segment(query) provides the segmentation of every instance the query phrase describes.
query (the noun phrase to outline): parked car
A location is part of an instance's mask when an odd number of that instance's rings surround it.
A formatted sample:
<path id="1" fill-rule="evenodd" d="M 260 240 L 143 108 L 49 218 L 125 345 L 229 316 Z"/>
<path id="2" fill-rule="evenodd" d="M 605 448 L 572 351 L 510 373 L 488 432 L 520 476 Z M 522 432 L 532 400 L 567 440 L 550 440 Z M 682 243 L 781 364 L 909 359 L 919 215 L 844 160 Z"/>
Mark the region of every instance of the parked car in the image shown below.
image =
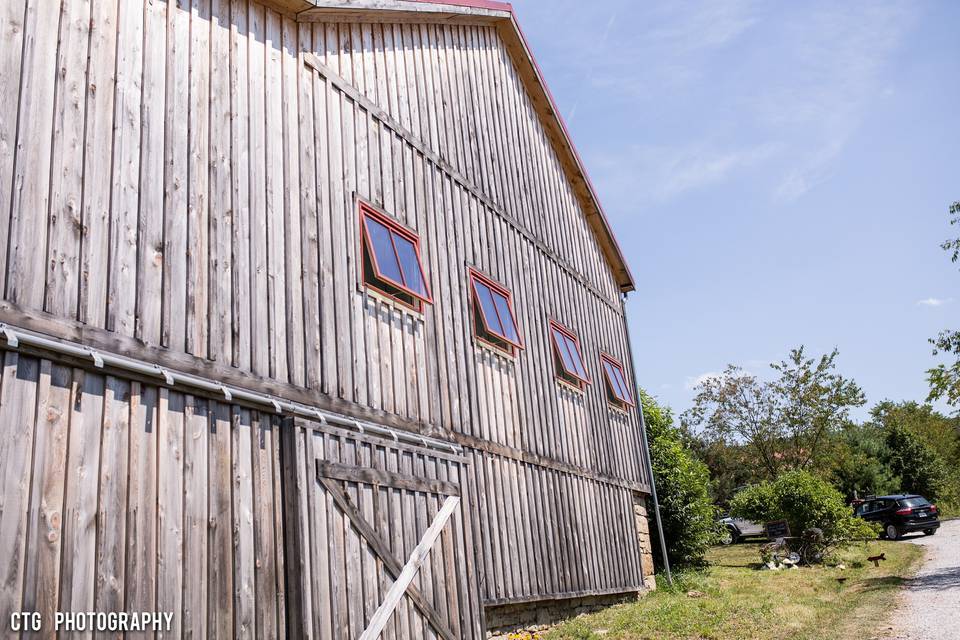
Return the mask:
<path id="1" fill-rule="evenodd" d="M 735 544 L 744 538 L 751 537 L 761 537 L 766 535 L 766 531 L 763 525 L 746 520 L 737 518 L 728 517 L 722 518 L 720 522 L 725 526 L 725 534 L 721 541 L 724 545 Z"/>
<path id="2" fill-rule="evenodd" d="M 883 528 L 883 533 L 889 540 L 896 540 L 906 533 L 920 531 L 927 535 L 933 535 L 940 526 L 938 508 L 923 496 L 900 494 L 874 497 L 869 498 L 856 505 L 854 513 L 865 520 L 880 523 Z"/>

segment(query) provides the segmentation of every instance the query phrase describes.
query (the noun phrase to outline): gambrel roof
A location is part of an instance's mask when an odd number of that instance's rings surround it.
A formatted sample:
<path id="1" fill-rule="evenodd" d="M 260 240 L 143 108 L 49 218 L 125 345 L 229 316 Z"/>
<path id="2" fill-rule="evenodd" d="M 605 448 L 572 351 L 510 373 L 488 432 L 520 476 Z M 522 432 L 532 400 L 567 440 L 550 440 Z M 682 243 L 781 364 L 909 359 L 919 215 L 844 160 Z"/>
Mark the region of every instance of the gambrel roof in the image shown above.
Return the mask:
<path id="1" fill-rule="evenodd" d="M 608 264 L 621 291 L 627 292 L 635 289 L 633 277 L 581 159 L 537 63 L 525 38 L 510 4 L 493 0 L 449 0 L 442 2 L 427 0 L 266 0 L 301 21 L 337 18 L 361 21 L 377 17 L 372 15 L 389 10 L 391 21 L 418 21 L 428 19 L 432 21 L 463 20 L 495 26 L 509 53 L 534 107 Z"/>

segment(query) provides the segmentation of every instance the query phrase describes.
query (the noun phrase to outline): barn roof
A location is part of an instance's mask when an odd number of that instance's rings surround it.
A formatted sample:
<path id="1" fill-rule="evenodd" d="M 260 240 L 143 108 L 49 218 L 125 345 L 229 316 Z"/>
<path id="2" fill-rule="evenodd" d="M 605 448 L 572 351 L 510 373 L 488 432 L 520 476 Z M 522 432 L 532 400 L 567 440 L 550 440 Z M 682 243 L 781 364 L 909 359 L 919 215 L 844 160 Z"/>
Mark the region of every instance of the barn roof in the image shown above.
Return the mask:
<path id="1" fill-rule="evenodd" d="M 271 4 L 278 5 L 301 20 L 320 20 L 333 17 L 361 20 L 375 18 L 377 13 L 387 11 L 393 12 L 395 18 L 406 20 L 466 20 L 495 26 L 515 65 L 541 122 L 571 184 L 580 205 L 621 290 L 627 292 L 635 289 L 634 280 L 595 190 L 543 75 L 524 36 L 512 6 L 508 3 L 494 0 L 446 0 L 441 2 L 430 0 L 268 0 Z"/>

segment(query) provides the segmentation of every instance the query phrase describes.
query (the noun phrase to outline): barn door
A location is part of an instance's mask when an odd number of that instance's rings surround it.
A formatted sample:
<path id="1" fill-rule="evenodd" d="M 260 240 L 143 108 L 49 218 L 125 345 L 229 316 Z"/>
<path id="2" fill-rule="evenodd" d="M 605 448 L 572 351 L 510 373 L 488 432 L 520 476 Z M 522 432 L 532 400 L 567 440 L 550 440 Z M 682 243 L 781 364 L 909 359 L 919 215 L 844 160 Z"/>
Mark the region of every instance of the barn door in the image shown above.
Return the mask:
<path id="1" fill-rule="evenodd" d="M 304 553 L 299 562 L 287 562 L 302 590 L 297 615 L 302 634 L 291 628 L 291 636 L 352 640 L 395 639 L 457 640 L 482 638 L 482 622 L 473 561 L 474 545 L 468 542 L 470 518 L 460 480 L 465 477 L 464 459 L 431 450 L 326 429 L 301 432 L 303 445 L 296 454 L 311 471 L 301 479 L 302 504 L 296 507 L 304 525 L 286 533 L 303 537 L 287 551 Z"/>

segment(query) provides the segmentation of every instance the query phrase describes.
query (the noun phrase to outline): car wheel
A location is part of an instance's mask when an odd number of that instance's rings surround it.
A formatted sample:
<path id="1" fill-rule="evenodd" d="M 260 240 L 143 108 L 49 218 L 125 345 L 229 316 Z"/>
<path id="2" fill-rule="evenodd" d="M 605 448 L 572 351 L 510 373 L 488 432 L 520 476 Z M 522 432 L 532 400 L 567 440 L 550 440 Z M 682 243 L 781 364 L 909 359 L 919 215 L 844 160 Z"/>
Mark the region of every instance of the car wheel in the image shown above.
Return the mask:
<path id="1" fill-rule="evenodd" d="M 725 532 L 721 539 L 721 543 L 724 545 L 730 545 L 735 544 L 739 541 L 739 536 L 737 532 L 734 528 L 730 527 L 726 527 Z"/>
<path id="2" fill-rule="evenodd" d="M 936 529 L 927 529 L 922 532 L 926 535 L 930 536 L 934 535 L 936 533 Z"/>
<path id="3" fill-rule="evenodd" d="M 900 533 L 896 526 L 892 524 L 888 524 L 885 529 L 886 537 L 890 540 L 895 541 L 900 537 Z"/>

